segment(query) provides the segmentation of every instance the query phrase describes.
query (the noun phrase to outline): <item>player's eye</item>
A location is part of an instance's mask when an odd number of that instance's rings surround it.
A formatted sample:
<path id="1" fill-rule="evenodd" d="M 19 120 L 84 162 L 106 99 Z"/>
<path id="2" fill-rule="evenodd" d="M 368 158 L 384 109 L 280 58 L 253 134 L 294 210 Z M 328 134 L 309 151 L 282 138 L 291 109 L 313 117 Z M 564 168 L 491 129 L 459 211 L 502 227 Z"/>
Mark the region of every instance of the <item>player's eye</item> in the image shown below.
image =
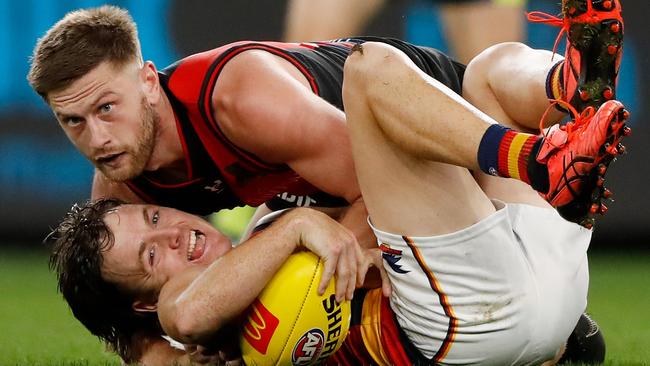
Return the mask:
<path id="1" fill-rule="evenodd" d="M 101 113 L 106 113 L 110 112 L 113 108 L 113 103 L 106 103 L 102 105 L 101 105 L 99 109 Z"/>
<path id="2" fill-rule="evenodd" d="M 150 247 L 148 255 L 149 265 L 152 266 L 153 266 L 155 255 L 155 246 L 151 246 L 153 247 Z"/>
<path id="3" fill-rule="evenodd" d="M 69 117 L 71 118 L 67 118 L 64 122 L 67 126 L 72 127 L 78 126 L 82 121 L 82 119 L 78 117 Z"/>
<path id="4" fill-rule="evenodd" d="M 153 225 L 157 225 L 157 224 L 159 221 L 159 211 L 157 211 L 152 215 L 152 219 L 151 220 Z"/>

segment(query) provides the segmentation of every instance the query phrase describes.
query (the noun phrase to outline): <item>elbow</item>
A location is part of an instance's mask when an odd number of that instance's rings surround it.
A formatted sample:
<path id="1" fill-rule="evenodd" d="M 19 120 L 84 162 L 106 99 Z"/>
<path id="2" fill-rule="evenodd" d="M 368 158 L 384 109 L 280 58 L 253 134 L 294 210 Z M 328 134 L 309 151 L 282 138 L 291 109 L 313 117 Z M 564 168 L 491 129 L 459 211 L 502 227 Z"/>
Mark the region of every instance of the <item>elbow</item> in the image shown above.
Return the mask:
<path id="1" fill-rule="evenodd" d="M 174 339 L 182 343 L 187 344 L 198 344 L 194 341 L 198 336 L 198 332 L 196 327 L 196 323 L 189 319 L 184 318 L 180 319 L 177 319 L 169 324 L 163 326 L 163 328 L 168 335 Z"/>
<path id="2" fill-rule="evenodd" d="M 201 316 L 201 312 L 192 311 L 191 307 L 180 307 L 176 306 L 176 310 L 172 312 L 174 315 L 165 320 L 161 316 L 161 325 L 166 334 L 178 341 L 185 344 L 202 344 L 208 340 L 218 331 L 222 323 L 219 319 L 212 318 L 208 320 L 206 316 Z"/>

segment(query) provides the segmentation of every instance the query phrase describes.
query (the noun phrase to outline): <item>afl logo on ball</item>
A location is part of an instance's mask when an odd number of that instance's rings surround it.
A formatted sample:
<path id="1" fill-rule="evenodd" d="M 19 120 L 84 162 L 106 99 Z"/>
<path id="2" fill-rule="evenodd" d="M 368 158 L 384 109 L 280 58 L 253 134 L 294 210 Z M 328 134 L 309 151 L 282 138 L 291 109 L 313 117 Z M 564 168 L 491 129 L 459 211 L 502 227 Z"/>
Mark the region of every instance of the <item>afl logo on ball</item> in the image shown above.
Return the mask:
<path id="1" fill-rule="evenodd" d="M 294 347 L 292 354 L 292 363 L 296 366 L 308 365 L 318 358 L 322 350 L 324 343 L 324 334 L 322 330 L 315 328 L 306 332 L 298 341 Z"/>

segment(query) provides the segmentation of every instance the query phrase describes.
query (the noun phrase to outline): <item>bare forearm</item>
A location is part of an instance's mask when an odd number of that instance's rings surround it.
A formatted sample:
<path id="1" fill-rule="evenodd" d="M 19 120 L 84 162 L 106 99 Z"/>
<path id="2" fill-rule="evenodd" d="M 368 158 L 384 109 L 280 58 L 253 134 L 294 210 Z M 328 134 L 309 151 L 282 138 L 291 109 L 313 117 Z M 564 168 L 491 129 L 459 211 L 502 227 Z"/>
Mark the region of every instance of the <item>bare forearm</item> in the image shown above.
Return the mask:
<path id="1" fill-rule="evenodd" d="M 204 344 L 225 324 L 241 314 L 260 292 L 300 242 L 299 232 L 295 229 L 298 219 L 290 212 L 265 231 L 230 251 L 198 275 L 189 273 L 186 278 L 178 278 L 161 292 L 159 303 L 159 317 L 166 332 L 174 338 L 185 343 Z"/>
<path id="2" fill-rule="evenodd" d="M 158 314 L 162 325 L 167 334 L 184 343 L 199 344 L 210 344 L 216 332 L 229 322 L 234 321 L 259 294 L 279 268 L 298 246 L 303 246 L 322 258 L 324 268 L 318 289 L 321 294 L 336 273 L 336 295 L 340 302 L 345 298 L 351 299 L 356 281 L 363 275 L 360 271 L 361 251 L 354 237 L 350 231 L 323 213 L 305 208 L 297 208 L 285 214 L 266 230 L 232 250 L 205 269 L 197 267 L 173 278 L 164 285 L 158 300 Z"/>
<path id="3" fill-rule="evenodd" d="M 377 246 L 376 239 L 372 231 L 367 223 L 367 218 L 368 214 L 362 198 L 360 197 L 352 202 L 349 207 L 340 217 L 338 221 L 352 232 L 362 248 L 373 248 Z"/>

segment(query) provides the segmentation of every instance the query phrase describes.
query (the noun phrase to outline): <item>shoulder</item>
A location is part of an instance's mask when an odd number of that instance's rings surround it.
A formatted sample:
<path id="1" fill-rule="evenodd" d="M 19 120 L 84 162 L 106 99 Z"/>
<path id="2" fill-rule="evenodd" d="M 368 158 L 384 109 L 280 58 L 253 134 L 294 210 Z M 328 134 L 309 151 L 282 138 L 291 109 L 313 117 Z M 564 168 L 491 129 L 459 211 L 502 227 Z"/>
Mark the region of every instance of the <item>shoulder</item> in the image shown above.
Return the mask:
<path id="1" fill-rule="evenodd" d="M 271 62 L 273 56 L 258 50 L 249 50 L 237 55 L 224 66 L 215 84 L 211 99 L 215 118 L 220 128 L 230 140 L 239 145 L 241 138 L 245 141 L 254 136 L 260 121 L 258 112 L 264 108 L 260 108 L 267 93 L 264 86 L 267 80 L 272 77 L 272 73 L 276 72 L 273 67 L 268 67 L 265 63 Z"/>
<path id="2" fill-rule="evenodd" d="M 292 106 L 306 96 L 312 94 L 308 81 L 294 65 L 278 56 L 262 50 L 250 50 L 240 53 L 225 65 L 216 83 L 212 97 L 212 103 L 216 119 L 219 123 L 220 127 L 229 138 L 235 140 L 243 139 L 248 140 L 251 134 L 257 134 L 261 131 L 276 128 L 290 120 L 290 115 L 294 110 Z"/>
<path id="3" fill-rule="evenodd" d="M 245 99 L 257 91 L 265 93 L 269 91 L 260 88 L 259 86 L 269 82 L 274 83 L 283 79 L 297 79 L 301 75 L 295 66 L 281 57 L 259 49 L 252 49 L 240 53 L 235 56 L 225 64 L 215 85 L 214 95 L 217 99 L 229 95 L 234 96 L 240 99 Z"/>
<path id="4" fill-rule="evenodd" d="M 265 92 L 258 86 L 263 82 L 273 77 L 280 71 L 277 67 L 273 66 L 275 56 L 261 50 L 248 50 L 237 55 L 227 62 L 223 68 L 215 84 L 212 97 L 212 101 L 218 111 L 229 111 L 240 112 L 237 108 L 241 106 L 258 95 Z"/>
<path id="5" fill-rule="evenodd" d="M 253 48 L 238 53 L 230 59 L 224 65 L 217 81 L 215 88 L 228 87 L 234 90 L 246 90 L 246 86 L 259 84 L 267 80 L 276 80 L 284 78 L 293 79 L 302 82 L 305 76 L 295 62 L 290 61 L 291 57 L 281 49 L 277 49 L 278 54 L 267 49 Z M 310 85 L 305 81 L 305 86 Z"/>
<path id="6" fill-rule="evenodd" d="M 275 67 L 282 58 L 265 50 L 254 48 L 239 52 L 225 63 L 222 70 L 223 75 L 220 76 L 220 80 L 224 76 L 237 77 L 244 78 L 248 75 L 257 75 L 260 71 L 269 72 L 278 71 Z"/>

